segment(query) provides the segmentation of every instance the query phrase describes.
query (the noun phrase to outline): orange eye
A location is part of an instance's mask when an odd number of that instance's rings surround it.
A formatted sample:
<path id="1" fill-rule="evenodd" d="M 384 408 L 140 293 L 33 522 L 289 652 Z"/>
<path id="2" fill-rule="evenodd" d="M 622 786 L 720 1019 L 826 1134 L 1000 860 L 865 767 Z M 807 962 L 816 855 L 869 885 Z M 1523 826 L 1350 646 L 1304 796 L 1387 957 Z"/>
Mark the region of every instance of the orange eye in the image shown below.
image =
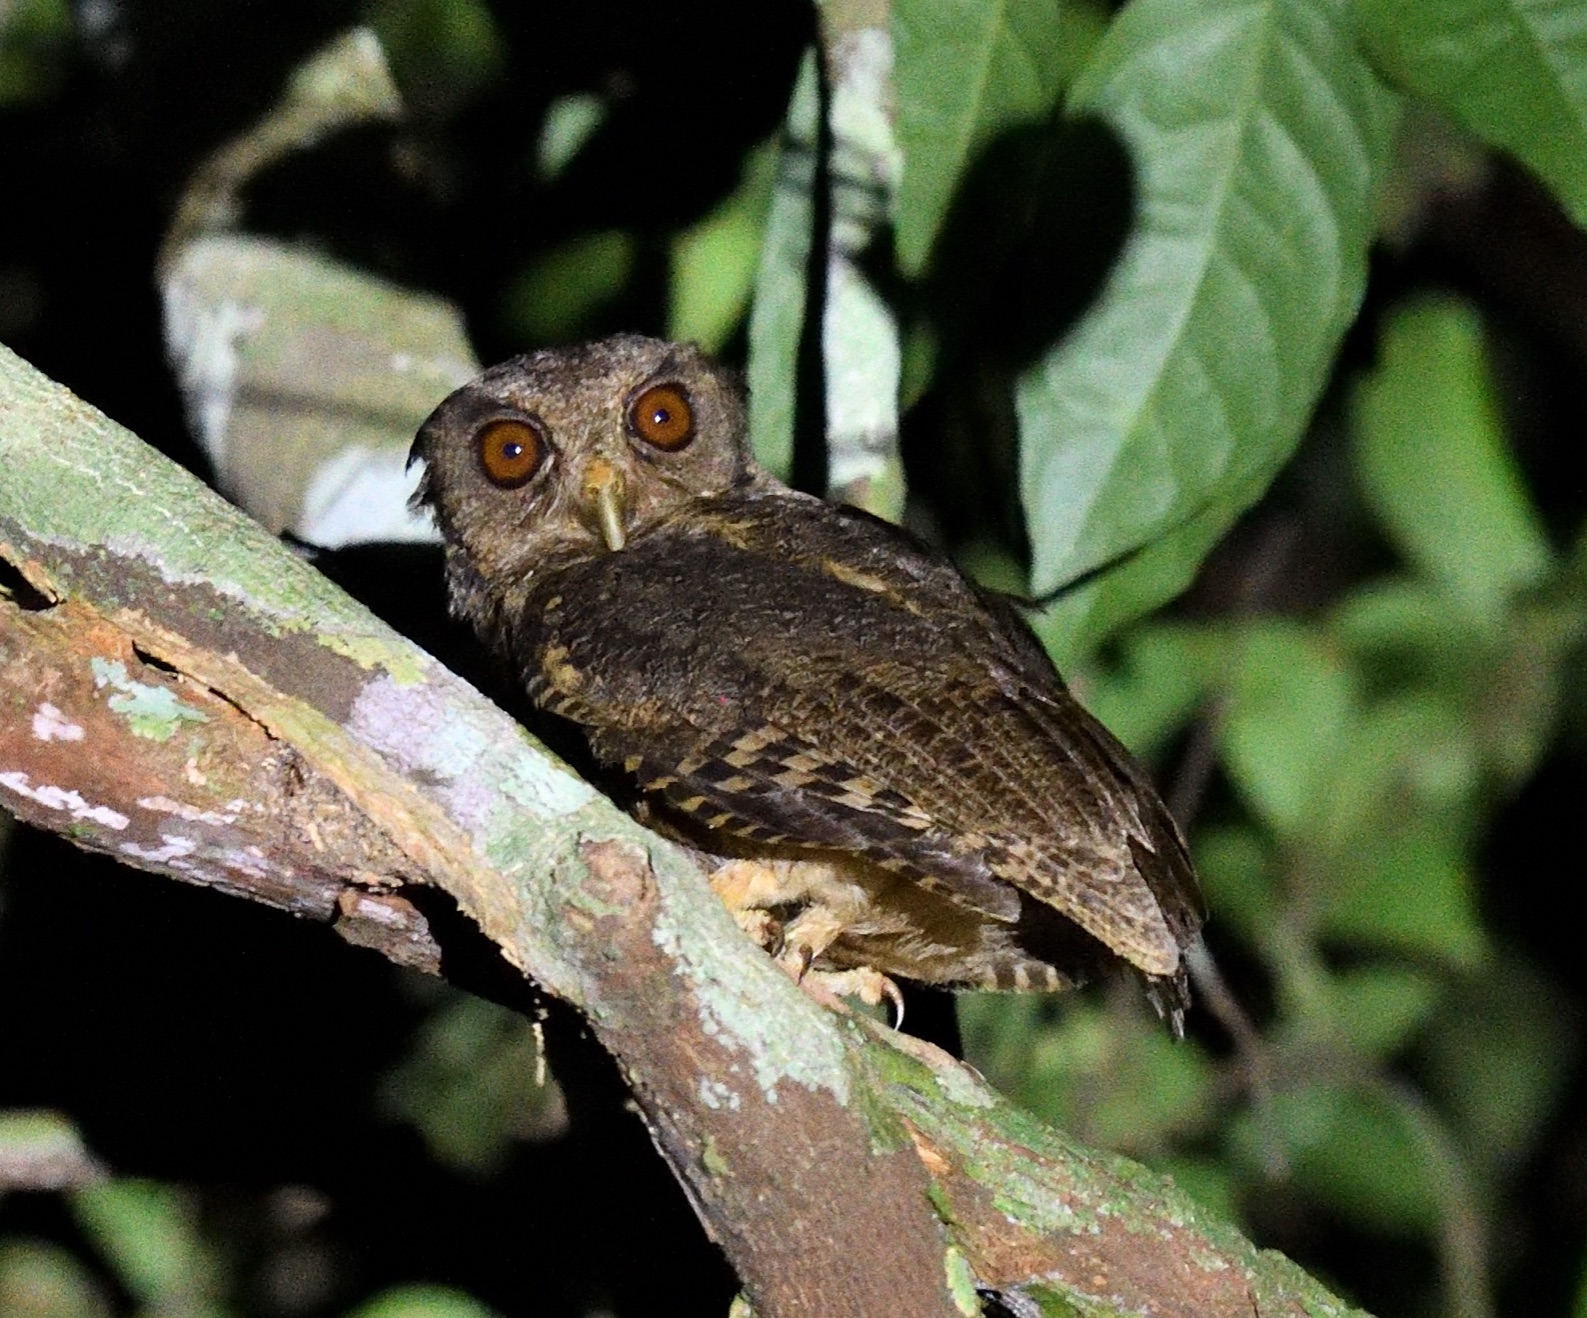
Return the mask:
<path id="1" fill-rule="evenodd" d="M 524 420 L 498 420 L 489 423 L 478 433 L 477 442 L 480 465 L 486 476 L 493 484 L 504 489 L 518 488 L 533 478 L 543 465 L 549 448 L 538 424 Z"/>
<path id="2" fill-rule="evenodd" d="M 686 447 L 695 437 L 693 412 L 689 399 L 682 386 L 665 382 L 644 390 L 630 406 L 629 422 L 633 430 L 642 440 L 663 451 L 676 452 Z"/>

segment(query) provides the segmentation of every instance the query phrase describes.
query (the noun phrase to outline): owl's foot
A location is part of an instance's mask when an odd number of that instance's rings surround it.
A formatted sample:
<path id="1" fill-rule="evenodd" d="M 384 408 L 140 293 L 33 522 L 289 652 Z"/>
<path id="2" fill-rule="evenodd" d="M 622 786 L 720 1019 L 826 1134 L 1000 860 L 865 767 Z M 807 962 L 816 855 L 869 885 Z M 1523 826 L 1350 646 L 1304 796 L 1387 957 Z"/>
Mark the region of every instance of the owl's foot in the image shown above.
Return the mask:
<path id="1" fill-rule="evenodd" d="M 809 875 L 827 867 L 783 860 L 739 859 L 726 862 L 709 875 L 710 884 L 739 925 L 762 947 L 771 952 L 790 977 L 818 999 L 856 997 L 871 1007 L 889 1001 L 895 1014 L 894 1027 L 901 1025 L 905 1003 L 897 984 L 881 972 L 867 966 L 840 970 L 812 969 L 813 965 L 848 928 L 848 922 L 831 909 L 818 903 L 806 905 L 797 917 L 785 924 L 766 908 L 810 901 Z"/>
<path id="2" fill-rule="evenodd" d="M 722 865 L 709 876 L 709 882 L 736 922 L 763 949 L 774 952 L 785 942 L 783 923 L 766 907 L 777 905 L 782 899 L 783 878 L 777 869 L 765 863 L 752 860 L 733 860 Z"/>
<path id="3" fill-rule="evenodd" d="M 783 946 L 777 957 L 797 983 L 801 982 L 810 971 L 813 964 L 845 930 L 846 924 L 836 915 L 823 906 L 809 906 L 789 923 L 783 931 Z"/>
<path id="4" fill-rule="evenodd" d="M 765 951 L 774 952 L 784 941 L 784 923 L 770 912 L 756 907 L 731 911 L 736 923 L 746 933 Z"/>
<path id="5" fill-rule="evenodd" d="M 812 969 L 813 964 L 844 932 L 847 925 L 838 915 L 822 906 L 810 906 L 785 928 L 783 947 L 777 959 L 795 981 L 807 989 L 814 987 L 838 997 L 856 997 L 869 1006 L 878 1006 L 885 999 L 892 1004 L 895 1014 L 894 1028 L 901 1025 L 904 1013 L 904 1001 L 900 990 L 890 978 L 872 967 L 857 967 L 840 970 Z"/>
<path id="6" fill-rule="evenodd" d="M 905 1011 L 904 998 L 896 982 L 871 966 L 843 970 L 811 970 L 796 978 L 797 983 L 820 1002 L 824 996 L 839 998 L 854 997 L 869 1006 L 878 1006 L 886 999 L 893 1011 L 892 1029 L 901 1029 Z"/>

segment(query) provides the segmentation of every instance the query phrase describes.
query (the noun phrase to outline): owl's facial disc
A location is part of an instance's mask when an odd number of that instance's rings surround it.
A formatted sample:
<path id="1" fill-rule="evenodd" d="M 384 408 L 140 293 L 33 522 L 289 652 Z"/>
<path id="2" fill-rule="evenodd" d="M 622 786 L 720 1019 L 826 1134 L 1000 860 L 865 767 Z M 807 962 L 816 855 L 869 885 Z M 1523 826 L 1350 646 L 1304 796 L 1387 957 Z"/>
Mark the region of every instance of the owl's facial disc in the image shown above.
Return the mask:
<path id="1" fill-rule="evenodd" d="M 617 467 L 605 457 L 595 457 L 584 469 L 581 494 L 586 513 L 593 518 L 608 551 L 615 552 L 623 548 L 627 539 L 625 527 L 627 511 L 623 478 Z"/>

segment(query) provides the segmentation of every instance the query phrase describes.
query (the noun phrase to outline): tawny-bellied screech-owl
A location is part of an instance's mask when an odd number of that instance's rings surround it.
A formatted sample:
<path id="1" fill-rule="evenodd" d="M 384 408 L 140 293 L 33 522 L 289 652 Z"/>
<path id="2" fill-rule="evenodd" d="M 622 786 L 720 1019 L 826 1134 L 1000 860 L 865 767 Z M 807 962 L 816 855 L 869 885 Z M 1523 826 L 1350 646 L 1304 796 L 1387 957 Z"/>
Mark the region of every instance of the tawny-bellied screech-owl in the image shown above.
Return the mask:
<path id="1" fill-rule="evenodd" d="M 631 775 L 652 818 L 717 860 L 716 890 L 794 968 L 902 977 L 933 984 L 1035 990 L 1066 988 L 1115 958 L 1136 967 L 1177 1029 L 1187 996 L 1183 954 L 1202 920 L 1193 869 L 1174 821 L 1132 756 L 1074 700 L 1013 605 L 968 583 L 952 565 L 885 521 L 790 490 L 749 458 L 743 397 L 736 378 L 691 347 L 622 335 L 574 348 L 530 353 L 494 367 L 447 398 L 421 427 L 412 452 L 426 467 L 415 501 L 430 507 L 444 535 L 451 604 L 515 670 L 537 705 L 582 727 L 597 759 Z"/>

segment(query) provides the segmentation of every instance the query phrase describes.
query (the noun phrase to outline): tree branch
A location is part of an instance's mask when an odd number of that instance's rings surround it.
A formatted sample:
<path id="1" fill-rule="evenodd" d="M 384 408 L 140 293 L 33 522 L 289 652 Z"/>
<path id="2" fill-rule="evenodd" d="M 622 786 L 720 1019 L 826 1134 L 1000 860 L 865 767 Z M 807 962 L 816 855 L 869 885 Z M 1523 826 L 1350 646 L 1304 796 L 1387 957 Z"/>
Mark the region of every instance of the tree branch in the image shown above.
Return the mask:
<path id="1" fill-rule="evenodd" d="M 1347 1311 L 1295 1268 L 1208 1219 L 1168 1183 L 1124 1161 L 1081 1150 L 1000 1099 L 971 1071 L 932 1048 L 812 1002 L 740 933 L 685 855 L 618 812 L 472 689 L 376 620 L 237 511 L 126 432 L 0 347 L 0 800 L 20 818 L 135 865 L 333 922 L 349 938 L 405 963 L 439 969 L 441 949 L 404 890 L 422 884 L 444 889 L 518 970 L 580 1010 L 623 1069 L 654 1139 L 764 1318 L 836 1313 L 887 1318 L 976 1313 L 975 1287 L 1003 1292 L 1017 1312 L 1249 1316 Z"/>

